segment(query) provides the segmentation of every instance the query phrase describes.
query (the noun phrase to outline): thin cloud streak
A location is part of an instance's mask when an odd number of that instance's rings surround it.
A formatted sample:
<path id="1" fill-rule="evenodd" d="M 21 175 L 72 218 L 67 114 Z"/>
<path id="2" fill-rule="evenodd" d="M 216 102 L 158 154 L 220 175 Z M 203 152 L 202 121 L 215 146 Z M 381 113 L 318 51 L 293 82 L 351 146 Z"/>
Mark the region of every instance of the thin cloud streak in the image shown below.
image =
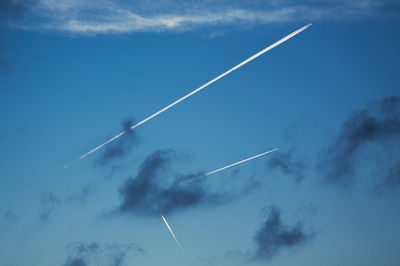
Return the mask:
<path id="1" fill-rule="evenodd" d="M 313 24 L 309 23 L 279 40 L 250 57 L 215 78 L 196 89 L 189 93 L 167 106 L 153 114 L 136 124 L 131 127 L 131 131 L 136 128 L 162 113 L 184 100 L 207 87 L 220 79 L 246 64 L 279 45 L 300 33 L 312 25 Z M 71 164 L 79 160 L 83 159 L 96 151 L 127 133 L 127 131 L 123 131 L 115 136 L 86 153 L 81 156 L 69 165 L 65 165 L 62 169 L 68 168 Z"/>
<path id="2" fill-rule="evenodd" d="M 277 148 L 270 150 L 266 152 L 256 155 L 246 159 L 240 161 L 229 165 L 216 170 L 210 172 L 205 174 L 205 176 L 207 176 L 221 171 L 237 165 L 262 156 L 277 150 Z"/>
<path id="3" fill-rule="evenodd" d="M 183 247 L 177 239 L 175 235 L 172 230 L 167 221 L 163 215 L 161 215 L 161 216 L 169 231 L 176 242 L 178 246 L 179 246 L 182 251 L 185 256 L 186 254 Z"/>
<path id="4" fill-rule="evenodd" d="M 238 165 L 246 162 L 257 158 L 278 150 L 278 148 L 276 148 L 262 153 L 245 159 L 228 165 L 217 169 L 204 174 L 195 178 L 182 182 L 182 184 L 196 180 L 219 172 L 227 169 Z"/>

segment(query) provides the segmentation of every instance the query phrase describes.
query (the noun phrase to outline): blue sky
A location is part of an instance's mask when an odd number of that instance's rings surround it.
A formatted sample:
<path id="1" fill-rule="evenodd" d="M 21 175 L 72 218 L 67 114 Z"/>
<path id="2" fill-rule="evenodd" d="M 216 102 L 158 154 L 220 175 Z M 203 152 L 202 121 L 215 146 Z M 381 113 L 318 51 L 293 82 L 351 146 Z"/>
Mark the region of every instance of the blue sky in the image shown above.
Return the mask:
<path id="1" fill-rule="evenodd" d="M 338 0 L 288 1 L 77 1 L 38 0 L 34 1 L 6 1 L 0 5 L 0 177 L 0 258 L 4 265 L 207 265 L 398 265 L 400 215 L 398 211 L 400 180 L 399 156 L 400 126 L 400 51 L 399 4 L 394 1 L 342 1 Z M 140 121 L 279 39 L 310 22 L 313 26 L 138 128 L 126 138 L 122 138 L 64 170 L 63 166 L 123 130 L 125 124 Z M 270 149 L 279 148 L 277 152 L 184 186 L 173 182 L 201 172 L 209 171 Z M 185 250 L 185 256 L 171 237 L 157 210 L 162 211 Z"/>

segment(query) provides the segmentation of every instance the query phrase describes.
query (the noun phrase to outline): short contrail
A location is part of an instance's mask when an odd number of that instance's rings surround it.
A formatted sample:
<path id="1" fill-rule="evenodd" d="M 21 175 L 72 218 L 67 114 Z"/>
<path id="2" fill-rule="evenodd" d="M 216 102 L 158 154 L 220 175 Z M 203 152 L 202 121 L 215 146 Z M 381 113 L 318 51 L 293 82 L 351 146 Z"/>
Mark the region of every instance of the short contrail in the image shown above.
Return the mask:
<path id="1" fill-rule="evenodd" d="M 216 173 L 229 168 L 243 163 L 254 159 L 265 155 L 275 151 L 279 149 L 277 148 L 270 150 L 254 156 L 248 158 L 231 164 L 218 169 L 214 170 L 192 179 L 183 182 L 180 184 L 184 184 L 188 182 L 189 182 L 205 177 Z"/>
<path id="2" fill-rule="evenodd" d="M 312 25 L 311 23 L 304 26 L 281 39 L 255 54 L 227 71 L 208 82 L 191 92 L 184 96 L 167 106 L 148 117 L 136 124 L 131 127 L 131 131 L 132 130 L 148 121 L 189 97 L 205 88 L 220 79 L 237 69 L 251 61 L 270 50 L 279 45 L 303 31 Z M 73 163 L 86 157 L 104 146 L 117 139 L 126 133 L 126 131 L 123 131 L 102 144 L 96 147 L 90 151 L 77 158 Z M 64 166 L 63 169 L 68 168 L 72 163 Z"/>
<path id="3" fill-rule="evenodd" d="M 175 235 L 170 227 L 168 223 L 163 215 L 161 215 L 162 218 L 167 227 L 175 241 L 182 251 L 184 255 L 186 255 L 184 250 L 182 246 L 177 239 Z"/>

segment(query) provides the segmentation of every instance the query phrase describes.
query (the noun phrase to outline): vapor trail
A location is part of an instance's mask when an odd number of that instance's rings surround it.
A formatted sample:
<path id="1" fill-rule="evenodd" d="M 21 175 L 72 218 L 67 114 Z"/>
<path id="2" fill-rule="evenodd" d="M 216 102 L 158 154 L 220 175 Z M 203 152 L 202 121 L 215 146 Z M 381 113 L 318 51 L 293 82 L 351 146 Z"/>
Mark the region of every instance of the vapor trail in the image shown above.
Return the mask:
<path id="1" fill-rule="evenodd" d="M 208 82 L 191 92 L 177 100 L 160 110 L 153 114 L 136 124 L 131 127 L 131 131 L 132 130 L 148 121 L 189 97 L 205 88 L 220 79 L 237 69 L 251 61 L 270 50 L 279 45 L 303 31 L 312 25 L 311 23 L 306 25 L 288 35 L 255 54 L 227 71 Z M 126 131 L 123 131 L 102 144 L 96 147 L 90 151 L 84 154 L 74 161 L 74 162 L 82 159 L 86 157 L 104 146 L 117 139 L 126 133 Z M 63 169 L 69 167 L 72 163 L 63 167 Z"/>
<path id="2" fill-rule="evenodd" d="M 229 168 L 243 163 L 254 159 L 265 155 L 275 151 L 279 149 L 277 148 L 270 150 L 254 156 L 248 158 L 231 164 L 218 169 L 214 170 L 192 179 L 185 181 L 180 184 L 182 184 L 196 180 L 207 176 L 211 175 Z"/>
<path id="3" fill-rule="evenodd" d="M 177 239 L 175 235 L 170 227 L 168 223 L 163 215 L 161 215 L 162 218 L 167 227 L 175 241 L 176 241 L 177 245 L 179 246 L 185 256 L 185 252 L 181 244 L 180 243 Z"/>

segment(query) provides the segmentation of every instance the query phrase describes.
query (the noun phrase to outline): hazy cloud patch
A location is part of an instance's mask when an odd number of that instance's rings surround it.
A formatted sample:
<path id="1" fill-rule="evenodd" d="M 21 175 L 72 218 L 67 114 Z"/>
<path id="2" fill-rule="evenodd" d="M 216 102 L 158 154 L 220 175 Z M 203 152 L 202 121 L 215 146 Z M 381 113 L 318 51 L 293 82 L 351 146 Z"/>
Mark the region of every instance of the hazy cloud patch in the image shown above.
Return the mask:
<path id="1" fill-rule="evenodd" d="M 267 165 L 271 169 L 278 169 L 285 174 L 293 177 L 295 182 L 299 183 L 304 179 L 305 175 L 304 170 L 305 172 L 306 165 L 303 161 L 294 157 L 294 152 L 295 151 L 291 150 L 287 152 L 275 152 L 269 160 Z"/>
<path id="2" fill-rule="evenodd" d="M 45 191 L 40 195 L 41 210 L 39 214 L 39 217 L 41 222 L 45 222 L 49 220 L 51 216 L 51 215 L 55 209 L 61 202 L 57 196 L 56 195 L 56 194 L 50 191 Z"/>
<path id="3" fill-rule="evenodd" d="M 15 212 L 11 211 L 13 210 L 9 210 L 5 212 L 1 218 L 0 223 L 0 229 L 5 230 L 9 229 L 12 226 L 18 221 L 18 217 Z"/>

